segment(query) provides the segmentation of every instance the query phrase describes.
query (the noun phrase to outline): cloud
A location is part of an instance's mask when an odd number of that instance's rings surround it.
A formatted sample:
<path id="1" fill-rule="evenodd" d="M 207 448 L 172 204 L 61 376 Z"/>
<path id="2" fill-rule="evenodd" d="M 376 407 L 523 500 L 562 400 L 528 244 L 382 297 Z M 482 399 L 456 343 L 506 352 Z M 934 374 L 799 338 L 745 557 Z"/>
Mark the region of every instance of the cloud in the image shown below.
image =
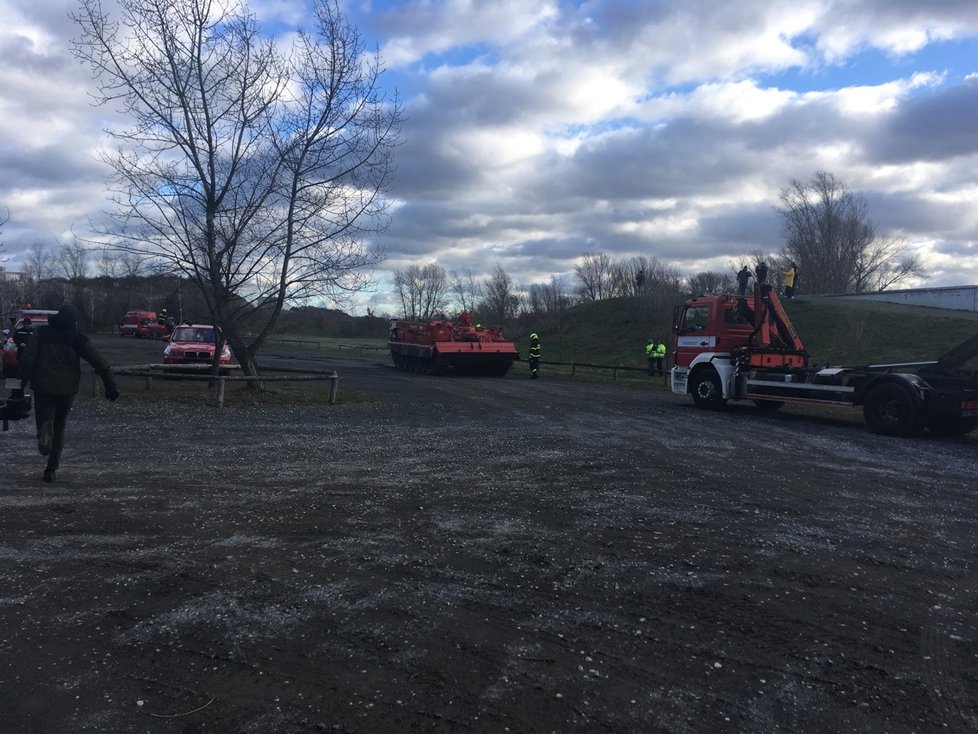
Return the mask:
<path id="1" fill-rule="evenodd" d="M 407 91 L 403 144 L 398 150 L 392 226 L 382 239 L 388 271 L 435 260 L 448 269 L 470 268 L 481 277 L 501 263 L 523 284 L 569 274 L 583 252 L 601 250 L 616 258 L 647 254 L 686 270 L 716 269 L 748 251 L 779 248 L 778 192 L 793 178 L 808 180 L 816 170 L 829 170 L 865 196 L 880 233 L 906 238 L 933 266 L 934 276 L 978 281 L 978 258 L 973 253 L 978 217 L 974 171 L 978 162 L 978 67 L 978 5 L 972 0 L 799 0 L 788 4 L 766 0 L 673 2 L 664 0 L 498 0 L 345 0 L 350 17 L 381 50 L 392 82 Z M 2 236 L 13 262 L 35 239 L 48 241 L 81 226 L 104 206 L 104 170 L 95 159 L 112 111 L 87 104 L 92 81 L 68 53 L 74 28 L 66 13 L 75 1 L 4 0 L 0 8 L 0 146 L 0 203 L 12 211 Z M 286 24 L 308 17 L 309 0 L 261 0 L 250 5 L 282 35 Z M 946 258 L 960 255 L 957 270 Z"/>

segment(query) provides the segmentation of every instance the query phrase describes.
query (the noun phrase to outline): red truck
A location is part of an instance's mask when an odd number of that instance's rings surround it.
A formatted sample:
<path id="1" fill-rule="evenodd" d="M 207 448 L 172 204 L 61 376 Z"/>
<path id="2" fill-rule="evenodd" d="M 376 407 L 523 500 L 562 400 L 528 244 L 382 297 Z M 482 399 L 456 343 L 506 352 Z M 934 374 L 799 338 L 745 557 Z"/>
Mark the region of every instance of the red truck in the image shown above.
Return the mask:
<path id="1" fill-rule="evenodd" d="M 676 308 L 674 327 L 676 340 L 671 377 L 671 392 L 691 395 L 697 407 L 721 409 L 728 400 L 751 400 L 761 409 L 775 409 L 788 402 L 862 408 L 866 423 L 875 431 L 884 435 L 913 436 L 927 430 L 939 435 L 962 435 L 978 427 L 978 374 L 960 369 L 969 359 L 978 354 L 978 334 L 936 360 L 905 363 L 852 365 L 817 369 L 809 367 L 809 355 L 770 283 L 759 283 L 752 296 L 708 295 L 695 298 Z"/>
<path id="2" fill-rule="evenodd" d="M 129 310 L 124 316 L 120 324 L 120 337 L 131 336 L 138 338 L 162 339 L 168 337 L 172 331 L 172 325 L 161 319 L 155 311 Z"/>

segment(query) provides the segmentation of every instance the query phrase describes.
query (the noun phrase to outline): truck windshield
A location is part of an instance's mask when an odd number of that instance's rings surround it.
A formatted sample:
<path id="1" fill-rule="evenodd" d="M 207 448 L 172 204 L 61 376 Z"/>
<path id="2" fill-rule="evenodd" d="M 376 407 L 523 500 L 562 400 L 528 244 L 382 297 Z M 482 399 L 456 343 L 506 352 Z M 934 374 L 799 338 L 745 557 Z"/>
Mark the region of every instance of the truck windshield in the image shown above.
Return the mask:
<path id="1" fill-rule="evenodd" d="M 686 333 L 704 330 L 708 324 L 709 316 L 709 308 L 705 307 L 691 307 L 686 309 L 681 330 L 681 333 Z"/>

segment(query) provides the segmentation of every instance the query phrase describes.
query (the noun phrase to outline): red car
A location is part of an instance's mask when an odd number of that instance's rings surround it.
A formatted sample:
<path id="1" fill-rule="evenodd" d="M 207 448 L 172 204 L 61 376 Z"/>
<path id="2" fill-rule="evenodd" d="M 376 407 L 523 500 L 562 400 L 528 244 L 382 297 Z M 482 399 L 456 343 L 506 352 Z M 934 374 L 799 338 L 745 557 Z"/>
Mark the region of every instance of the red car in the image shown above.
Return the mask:
<path id="1" fill-rule="evenodd" d="M 2 370 L 4 378 L 16 377 L 18 366 L 18 347 L 15 340 L 15 335 L 23 324 L 25 318 L 29 318 L 34 329 L 48 323 L 49 316 L 56 314 L 56 310 L 25 309 L 20 312 L 20 317 L 7 338 L 2 343 Z"/>
<path id="2" fill-rule="evenodd" d="M 169 343 L 163 352 L 164 365 L 212 364 L 217 338 L 216 331 L 213 325 L 201 324 L 181 324 L 175 327 L 169 338 Z M 230 365 L 231 353 L 226 343 L 222 341 L 220 348 L 220 366 Z"/>

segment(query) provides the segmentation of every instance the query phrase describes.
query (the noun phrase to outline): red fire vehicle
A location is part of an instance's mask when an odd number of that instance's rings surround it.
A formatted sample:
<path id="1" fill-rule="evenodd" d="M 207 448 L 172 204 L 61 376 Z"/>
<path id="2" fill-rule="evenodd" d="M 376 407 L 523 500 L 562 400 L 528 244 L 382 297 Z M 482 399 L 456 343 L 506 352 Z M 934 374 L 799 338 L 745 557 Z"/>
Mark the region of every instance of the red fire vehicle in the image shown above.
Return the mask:
<path id="1" fill-rule="evenodd" d="M 490 376 L 504 376 L 518 357 L 515 345 L 503 336 L 501 327 L 485 328 L 474 324 L 471 313 L 463 312 L 456 322 L 440 320 L 422 322 L 391 320 L 388 347 L 396 367 L 403 370 L 428 374 L 441 374 L 450 369 L 457 373 L 476 374 Z"/>
<path id="2" fill-rule="evenodd" d="M 16 340 L 16 334 L 24 324 L 25 319 L 31 319 L 31 327 L 35 329 L 42 325 L 46 325 L 50 316 L 56 314 L 57 310 L 29 309 L 21 310 L 13 329 L 2 344 L 2 370 L 4 378 L 15 377 L 17 373 L 18 363 L 18 346 Z"/>
<path id="3" fill-rule="evenodd" d="M 757 284 L 753 296 L 711 295 L 695 298 L 677 307 L 674 327 L 677 337 L 671 373 L 671 391 L 691 395 L 697 407 L 719 409 L 729 400 L 752 400 L 761 409 L 775 409 L 787 402 L 862 407 L 866 423 L 876 432 L 888 435 L 912 436 L 926 429 L 942 435 L 961 435 L 978 427 L 978 375 L 959 369 L 978 352 L 978 334 L 936 360 L 909 363 L 853 365 L 819 369 L 809 368 L 809 355 L 772 287 L 766 283 Z"/>
<path id="4" fill-rule="evenodd" d="M 161 319 L 155 311 L 129 310 L 124 316 L 120 325 L 120 337 L 131 336 L 139 338 L 161 339 L 169 336 L 172 330 L 172 325 Z"/>

